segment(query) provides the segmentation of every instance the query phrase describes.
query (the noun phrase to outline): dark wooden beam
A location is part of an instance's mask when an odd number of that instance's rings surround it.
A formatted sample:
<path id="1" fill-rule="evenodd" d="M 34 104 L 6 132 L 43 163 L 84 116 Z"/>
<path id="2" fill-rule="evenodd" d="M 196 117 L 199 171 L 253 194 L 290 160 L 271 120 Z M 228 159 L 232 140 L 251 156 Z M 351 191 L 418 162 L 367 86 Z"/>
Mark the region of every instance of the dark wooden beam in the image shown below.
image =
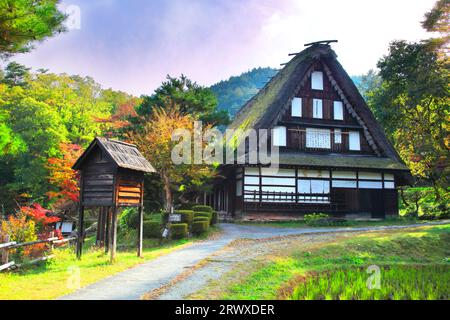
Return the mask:
<path id="1" fill-rule="evenodd" d="M 84 238 L 84 206 L 80 204 L 79 208 L 78 227 L 77 225 L 78 233 L 77 244 L 76 253 L 77 259 L 81 259 L 83 242 Z"/>
<path id="2" fill-rule="evenodd" d="M 110 262 L 112 263 L 114 262 L 116 258 L 117 242 L 117 213 L 118 209 L 115 205 L 112 209 L 112 217 L 110 235 Z"/>
<path id="3" fill-rule="evenodd" d="M 107 207 L 106 209 L 105 216 L 106 221 L 105 226 L 105 240 L 104 238 L 105 246 L 105 253 L 106 255 L 109 251 L 110 245 L 110 234 L 111 216 L 111 207 Z"/>
<path id="4" fill-rule="evenodd" d="M 143 253 L 143 211 L 143 206 L 141 205 L 138 210 L 139 210 L 138 228 L 138 232 L 137 251 L 137 255 L 138 257 L 142 257 Z"/>
<path id="5" fill-rule="evenodd" d="M 305 47 L 314 45 L 319 44 L 325 44 L 327 45 L 331 43 L 336 43 L 339 41 L 337 40 L 322 40 L 320 41 L 319 41 L 308 43 L 304 45 Z"/>

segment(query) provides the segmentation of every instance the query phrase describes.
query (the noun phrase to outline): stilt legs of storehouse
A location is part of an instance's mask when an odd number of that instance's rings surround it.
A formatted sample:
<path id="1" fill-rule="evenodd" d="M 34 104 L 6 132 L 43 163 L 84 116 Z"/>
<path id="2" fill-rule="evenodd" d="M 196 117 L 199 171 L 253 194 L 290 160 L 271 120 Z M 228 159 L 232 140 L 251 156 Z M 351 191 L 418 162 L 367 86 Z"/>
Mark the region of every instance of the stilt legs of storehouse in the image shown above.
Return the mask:
<path id="1" fill-rule="evenodd" d="M 117 238 L 118 207 L 99 207 L 96 240 L 96 245 L 100 247 L 104 246 L 106 255 L 110 250 L 110 259 L 112 263 L 116 259 Z M 83 242 L 85 237 L 84 222 L 84 215 L 85 207 L 80 205 L 79 210 L 79 216 L 77 229 L 78 231 L 78 235 L 76 253 L 78 259 L 80 259 L 82 255 Z M 138 257 L 142 257 L 143 247 L 143 207 L 141 204 L 138 208 L 139 219 L 138 217 L 138 226 L 137 253 Z"/>

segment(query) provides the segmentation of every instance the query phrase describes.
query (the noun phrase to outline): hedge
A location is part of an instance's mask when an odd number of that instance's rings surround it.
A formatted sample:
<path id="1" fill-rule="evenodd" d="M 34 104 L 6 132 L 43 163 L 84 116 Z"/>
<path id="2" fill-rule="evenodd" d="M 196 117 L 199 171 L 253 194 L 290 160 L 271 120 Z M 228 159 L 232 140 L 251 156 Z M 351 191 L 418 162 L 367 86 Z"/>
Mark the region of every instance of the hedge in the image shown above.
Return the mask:
<path id="1" fill-rule="evenodd" d="M 196 212 L 208 212 L 212 213 L 213 212 L 213 208 L 211 206 L 203 205 L 196 205 L 192 207 L 192 210 Z"/>
<path id="2" fill-rule="evenodd" d="M 173 214 L 180 214 L 181 216 L 181 221 L 182 223 L 186 223 L 189 225 L 191 225 L 194 215 L 194 211 L 190 210 L 177 210 L 173 212 L 175 213 Z"/>
<path id="3" fill-rule="evenodd" d="M 330 217 L 329 215 L 322 213 L 316 213 L 312 214 L 308 214 L 304 216 L 305 223 L 310 226 L 320 227 L 321 226 L 349 226 L 353 224 L 352 222 L 347 220 L 343 218 L 334 217 Z"/>
<path id="4" fill-rule="evenodd" d="M 161 225 L 159 222 L 151 221 L 144 221 L 143 226 L 143 237 L 146 238 L 160 238 L 162 233 L 161 232 Z"/>
<path id="5" fill-rule="evenodd" d="M 210 221 L 212 218 L 212 213 L 210 212 L 194 212 L 194 218 L 197 217 L 207 217 Z"/>
<path id="6" fill-rule="evenodd" d="M 193 223 L 196 222 L 207 222 L 209 227 L 210 223 L 210 219 L 208 217 L 204 217 L 202 216 L 200 217 L 196 217 L 193 219 Z"/>
<path id="7" fill-rule="evenodd" d="M 192 233 L 197 234 L 201 234 L 207 231 L 209 227 L 208 222 L 206 221 L 194 221 L 192 225 Z"/>
<path id="8" fill-rule="evenodd" d="M 186 238 L 188 235 L 188 224 L 184 223 L 179 223 L 181 224 L 173 224 L 169 225 L 169 228 L 172 239 L 179 239 Z"/>

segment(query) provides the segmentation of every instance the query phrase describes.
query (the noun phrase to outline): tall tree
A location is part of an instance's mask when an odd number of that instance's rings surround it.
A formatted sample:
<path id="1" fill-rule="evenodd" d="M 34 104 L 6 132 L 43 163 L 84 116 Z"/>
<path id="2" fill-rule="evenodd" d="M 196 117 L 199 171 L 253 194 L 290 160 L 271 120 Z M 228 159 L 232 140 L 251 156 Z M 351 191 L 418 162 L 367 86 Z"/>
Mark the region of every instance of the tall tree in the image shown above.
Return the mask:
<path id="1" fill-rule="evenodd" d="M 172 160 L 172 151 L 178 142 L 172 140 L 172 135 L 176 129 L 188 130 L 191 134 L 194 128 L 193 123 L 193 117 L 182 113 L 172 101 L 166 101 L 166 108 L 157 108 L 153 109 L 150 121 L 146 122 L 142 131 L 128 134 L 130 139 L 137 144 L 139 148 L 144 155 L 152 164 L 160 176 L 164 188 L 165 200 L 165 207 L 168 212 L 173 205 L 174 201 L 174 192 L 179 191 L 184 191 L 186 188 L 186 183 L 195 185 L 204 183 L 212 177 L 215 173 L 214 168 L 208 165 L 198 164 L 175 164 Z"/>
<path id="2" fill-rule="evenodd" d="M 448 42 L 448 38 L 450 30 L 450 0 L 438 0 L 435 4 L 431 11 L 426 13 L 424 21 L 422 22 L 422 26 L 429 32 L 438 32 L 442 34 Z"/>
<path id="3" fill-rule="evenodd" d="M 30 51 L 36 41 L 41 41 L 56 34 L 65 30 L 63 23 L 66 19 L 66 15 L 57 9 L 58 0 L 0 0 L 0 57 L 5 58 L 17 53 L 22 53 Z"/>
<path id="4" fill-rule="evenodd" d="M 55 164 L 68 158 L 69 149 L 59 148 L 63 144 L 77 144 L 84 148 L 96 135 L 104 135 L 117 125 L 128 111 L 132 112 L 129 107 L 122 109 L 116 105 L 121 101 L 133 101 L 137 98 L 108 90 L 106 93 L 92 78 L 39 72 L 41 73 L 31 73 L 23 78 L 26 85 L 22 86 L 14 81 L 9 85 L 0 82 L 0 208 L 3 203 L 7 209 L 13 209 L 15 198 L 19 200 L 29 198 L 47 205 L 49 192 L 62 187 L 61 182 L 57 178 L 48 163 L 50 157 Z M 69 193 L 73 188 L 69 183 L 63 186 Z M 117 117 L 111 117 L 113 110 L 117 112 Z M 50 193 L 54 201 L 55 197 Z"/>
<path id="5" fill-rule="evenodd" d="M 27 79 L 30 75 L 30 68 L 27 67 L 21 64 L 15 62 L 11 62 L 6 66 L 3 78 L 0 81 L 10 86 L 18 86 L 25 87 L 27 83 Z"/>
<path id="6" fill-rule="evenodd" d="M 71 167 L 82 153 L 83 149 L 79 145 L 65 143 L 61 143 L 60 146 L 62 157 L 54 157 L 48 159 L 47 167 L 49 171 L 49 181 L 55 188 L 55 190 L 47 192 L 49 198 L 54 201 L 53 207 L 57 209 L 65 208 L 73 204 L 79 200 L 79 193 L 78 178 L 77 174 Z"/>
<path id="7" fill-rule="evenodd" d="M 217 110 L 217 99 L 210 89 L 203 87 L 192 81 L 182 74 L 180 78 L 173 78 L 168 75 L 166 81 L 150 96 L 143 96 L 143 102 L 136 108 L 137 114 L 147 120 L 152 117 L 153 110 L 163 108 L 172 108 L 177 105 L 180 113 L 186 115 L 190 115 L 194 118 L 202 121 L 208 124 L 219 125 L 226 125 L 229 121 L 229 117 L 227 111 L 223 110 L 221 111 Z M 171 101 L 171 105 L 167 105 L 167 101 Z"/>
<path id="8" fill-rule="evenodd" d="M 430 181 L 435 188 L 437 199 L 441 198 L 439 193 L 449 185 L 449 170 L 448 163 L 449 159 L 450 143 L 449 125 L 450 109 L 449 87 L 450 77 L 447 59 L 443 59 L 438 48 L 427 41 L 416 43 L 409 43 L 405 41 L 394 41 L 390 46 L 388 55 L 382 58 L 378 64 L 382 81 L 381 85 L 370 92 L 369 97 L 369 103 L 375 114 L 382 124 L 404 160 L 416 177 Z"/>

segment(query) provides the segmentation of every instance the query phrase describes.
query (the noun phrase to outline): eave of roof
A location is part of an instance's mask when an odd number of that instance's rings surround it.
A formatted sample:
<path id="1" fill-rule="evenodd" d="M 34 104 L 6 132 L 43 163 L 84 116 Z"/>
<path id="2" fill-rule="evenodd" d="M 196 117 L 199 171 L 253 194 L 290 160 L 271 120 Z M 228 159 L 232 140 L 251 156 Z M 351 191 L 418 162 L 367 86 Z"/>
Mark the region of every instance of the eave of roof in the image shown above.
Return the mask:
<path id="1" fill-rule="evenodd" d="M 87 158 L 87 157 L 96 146 L 100 147 L 111 159 L 119 168 L 129 169 L 147 173 L 157 172 L 148 161 L 144 158 L 135 145 L 116 140 L 98 137 L 93 140 L 89 146 L 74 164 L 72 169 L 77 170 L 81 169 L 83 163 Z"/>
<path id="2" fill-rule="evenodd" d="M 370 156 L 334 154 L 324 154 L 326 155 L 317 154 L 294 152 L 280 152 L 279 157 L 279 165 L 293 165 L 317 167 L 345 168 L 370 169 L 395 170 L 406 171 L 410 170 L 403 164 L 391 158 Z"/>

